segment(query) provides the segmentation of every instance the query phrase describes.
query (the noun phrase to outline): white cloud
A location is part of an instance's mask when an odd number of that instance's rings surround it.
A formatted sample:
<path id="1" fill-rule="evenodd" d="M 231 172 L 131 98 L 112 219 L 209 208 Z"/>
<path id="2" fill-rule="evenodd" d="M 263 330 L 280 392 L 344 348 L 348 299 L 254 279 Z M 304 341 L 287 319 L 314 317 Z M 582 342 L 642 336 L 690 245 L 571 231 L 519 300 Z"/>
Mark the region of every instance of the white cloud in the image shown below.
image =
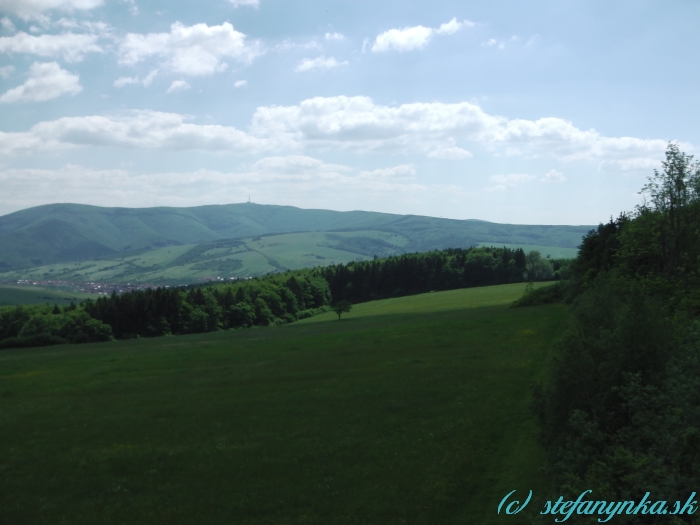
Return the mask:
<path id="1" fill-rule="evenodd" d="M 260 4 L 260 0 L 228 0 L 228 2 L 232 4 L 234 8 L 243 7 L 251 7 L 258 8 Z"/>
<path id="2" fill-rule="evenodd" d="M 553 169 L 547 172 L 541 180 L 543 182 L 550 182 L 561 183 L 566 181 L 567 179 L 563 174 L 563 173 Z"/>
<path id="3" fill-rule="evenodd" d="M 132 16 L 134 16 L 138 15 L 139 11 L 138 5 L 137 5 L 135 0 L 122 0 L 123 3 L 127 4 L 128 8 L 129 11 Z"/>
<path id="4" fill-rule="evenodd" d="M 530 181 L 536 178 L 535 176 L 526 174 L 509 174 L 505 175 L 494 175 L 490 177 L 491 181 L 496 183 L 497 185 L 486 188 L 487 191 L 502 191 L 507 189 L 516 187 L 518 184 Z"/>
<path id="5" fill-rule="evenodd" d="M 126 85 L 136 84 L 141 83 L 146 87 L 150 86 L 153 81 L 158 73 L 158 69 L 154 69 L 145 77 L 142 80 L 137 77 L 121 77 L 117 79 L 114 83 L 114 87 L 120 88 Z"/>
<path id="6" fill-rule="evenodd" d="M 295 49 L 321 49 L 319 43 L 313 40 L 308 42 L 302 43 L 296 43 L 289 39 L 285 39 L 282 43 L 275 46 L 274 49 L 278 51 L 287 51 Z"/>
<path id="7" fill-rule="evenodd" d="M 0 19 L 0 26 L 6 31 L 11 33 L 15 32 L 15 27 L 12 21 L 7 17 L 4 17 Z"/>
<path id="8" fill-rule="evenodd" d="M 407 51 L 424 48 L 429 42 L 435 34 L 448 35 L 456 33 L 463 27 L 471 27 L 476 24 L 467 20 L 460 22 L 454 17 L 449 22 L 441 24 L 438 29 L 422 26 L 406 27 L 402 29 L 392 29 L 382 33 L 377 36 L 371 49 L 374 52 L 384 52 L 392 50 L 403 51 Z M 366 48 L 365 42 L 363 43 L 363 52 Z"/>
<path id="9" fill-rule="evenodd" d="M 377 169 L 369 171 L 362 171 L 359 176 L 360 178 L 374 180 L 386 180 L 393 179 L 391 180 L 404 179 L 415 179 L 416 171 L 413 165 L 401 165 L 393 167 Z"/>
<path id="10" fill-rule="evenodd" d="M 416 26 L 414 27 L 408 27 L 401 29 L 392 29 L 380 34 L 376 37 L 375 42 L 371 49 L 374 52 L 383 52 L 391 50 L 405 51 L 424 48 L 427 45 L 433 34 L 433 29 L 422 26 Z"/>
<path id="11" fill-rule="evenodd" d="M 295 69 L 295 71 L 300 72 L 308 71 L 314 69 L 330 69 L 348 65 L 347 61 L 338 62 L 334 57 L 327 58 L 322 55 L 313 59 L 306 58 L 301 61 Z"/>
<path id="12" fill-rule="evenodd" d="M 73 30 L 77 30 L 81 29 L 94 34 L 104 35 L 112 33 L 113 29 L 109 24 L 99 21 L 81 20 L 63 17 L 51 24 L 51 25 L 65 29 Z"/>
<path id="13" fill-rule="evenodd" d="M 140 82 L 138 77 L 120 77 L 113 83 L 114 87 L 120 88 L 126 85 L 134 84 L 138 84 Z"/>
<path id="14" fill-rule="evenodd" d="M 274 156 L 264 158 L 255 162 L 252 167 L 252 171 L 264 173 L 273 173 L 291 175 L 306 175 L 312 171 L 318 172 L 319 170 L 337 172 L 347 172 L 351 171 L 351 167 L 334 164 L 328 164 L 318 159 L 312 157 L 301 155 L 290 155 L 286 156 Z"/>
<path id="15" fill-rule="evenodd" d="M 250 154 L 271 149 L 273 145 L 269 140 L 252 136 L 233 127 L 216 125 L 202 125 L 186 122 L 186 117 L 178 114 L 152 111 L 134 111 L 122 115 L 104 116 L 65 117 L 57 120 L 40 122 L 25 132 L 0 132 L 0 153 L 5 154 L 31 152 L 40 150 L 63 149 L 82 146 L 93 146 L 138 149 L 187 150 L 201 150 L 215 152 L 229 152 Z"/>
<path id="16" fill-rule="evenodd" d="M 428 198 L 444 202 L 445 197 L 463 196 L 466 192 L 461 187 L 428 186 L 416 183 L 413 178 L 414 169 L 410 166 L 399 166 L 362 172 L 358 174 L 349 166 L 329 163 L 304 155 L 265 157 L 252 165 L 229 172 L 202 169 L 192 172 L 176 172 L 137 174 L 125 169 L 95 170 L 77 165 L 67 165 L 58 169 L 12 169 L 0 170 L 0 214 L 42 204 L 64 201 L 89 203 L 94 205 L 139 207 L 154 206 L 190 206 L 202 204 L 241 202 L 250 194 L 259 202 L 322 208 L 353 209 L 372 207 L 389 199 L 392 203 L 404 206 L 405 210 L 413 208 L 413 203 L 421 202 Z"/>
<path id="17" fill-rule="evenodd" d="M 248 80 L 239 80 L 234 83 L 234 87 L 238 88 L 246 86 L 248 82 L 246 81 Z"/>
<path id="18" fill-rule="evenodd" d="M 457 147 L 440 147 L 428 153 L 428 157 L 443 159 L 457 160 L 469 158 L 473 157 L 473 154 L 467 150 Z"/>
<path id="19" fill-rule="evenodd" d="M 3 78 L 9 78 L 14 71 L 14 66 L 10 65 L 6 66 L 0 67 L 0 77 Z"/>
<path id="20" fill-rule="evenodd" d="M 295 106 L 259 107 L 253 117 L 251 128 L 253 135 L 273 138 L 280 143 L 293 143 L 314 147 L 326 147 L 359 151 L 390 150 L 405 152 L 424 151 L 427 155 L 457 140 L 473 143 L 497 155 L 519 155 L 553 157 L 564 161 L 585 160 L 605 161 L 631 159 L 653 159 L 656 164 L 663 155 L 668 141 L 642 139 L 631 137 L 607 137 L 592 129 L 583 130 L 562 119 L 551 117 L 536 120 L 512 119 L 486 113 L 478 106 L 469 102 L 451 103 L 414 103 L 391 106 L 376 105 L 369 97 L 338 97 L 317 97 L 305 100 Z"/>
<path id="21" fill-rule="evenodd" d="M 460 30 L 464 27 L 472 27 L 476 24 L 467 20 L 460 22 L 455 18 L 452 18 L 449 22 L 441 24 L 441 25 L 436 31 L 436 33 L 441 34 L 454 34 Z"/>
<path id="22" fill-rule="evenodd" d="M 337 32 L 331 33 L 327 32 L 326 34 L 325 32 L 325 40 L 341 41 L 345 39 L 345 36 L 342 34 Z"/>
<path id="23" fill-rule="evenodd" d="M 15 15 L 23 19 L 38 18 L 46 11 L 55 9 L 62 11 L 89 10 L 101 6 L 104 2 L 101 0 L 0 0 L 0 11 Z"/>
<path id="24" fill-rule="evenodd" d="M 142 82 L 145 87 L 149 87 L 157 75 L 158 73 L 158 69 L 154 69 L 145 77 L 144 78 Z"/>
<path id="25" fill-rule="evenodd" d="M 370 97 L 313 97 L 291 106 L 260 106 L 253 114 L 248 133 L 229 126 L 192 124 L 183 115 L 155 112 L 137 112 L 111 117 L 100 116 L 80 117 L 39 123 L 27 132 L 0 133 L 0 152 L 10 153 L 44 148 L 92 145 L 138 148 L 185 149 L 243 153 L 266 151 L 283 153 L 322 149 L 359 152 L 383 151 L 404 154 L 420 153 L 434 158 L 451 159 L 468 158 L 474 147 L 497 156 L 518 156 L 552 158 L 562 162 L 579 161 L 595 162 L 598 166 L 657 166 L 665 151 L 668 140 L 627 137 L 607 137 L 593 129 L 583 130 L 564 120 L 552 117 L 535 120 L 511 119 L 486 113 L 478 105 L 467 102 L 453 103 L 414 103 L 391 106 L 375 104 Z"/>
<path id="26" fill-rule="evenodd" d="M 65 94 L 75 95 L 83 89 L 79 83 L 79 77 L 63 69 L 56 62 L 46 63 L 35 63 L 30 66 L 28 80 L 22 85 L 8 91 L 0 97 L 0 102 L 6 103 L 19 102 L 35 102 L 51 100 Z"/>
<path id="27" fill-rule="evenodd" d="M 20 32 L 10 37 L 0 37 L 0 53 L 8 53 L 32 54 L 44 57 L 61 57 L 68 62 L 76 62 L 81 61 L 86 53 L 103 51 L 101 47 L 96 44 L 99 36 L 92 34 L 85 34 L 65 33 L 57 35 L 48 35 L 34 36 L 24 32 Z"/>
<path id="28" fill-rule="evenodd" d="M 231 24 L 226 22 L 218 26 L 209 26 L 203 23 L 185 27 L 181 22 L 172 23 L 170 33 L 127 34 L 119 48 L 119 64 L 133 65 L 151 57 L 158 57 L 166 59 L 166 66 L 174 72 L 192 76 L 207 75 L 225 70 L 229 66 L 222 60 L 229 58 L 248 65 L 262 53 L 260 44 L 256 41 L 251 44 L 246 42 L 246 35 L 235 30 Z"/>
<path id="29" fill-rule="evenodd" d="M 488 47 L 493 47 L 501 50 L 506 48 L 507 45 L 518 42 L 521 39 L 517 36 L 513 36 L 509 39 L 505 40 L 498 40 L 494 38 L 489 39 L 480 45 Z M 531 38 L 525 45 L 529 45 L 534 41 Z"/>
<path id="30" fill-rule="evenodd" d="M 167 94 L 178 92 L 185 91 L 191 88 L 191 87 L 186 81 L 182 80 L 174 80 L 171 85 L 166 92 Z"/>

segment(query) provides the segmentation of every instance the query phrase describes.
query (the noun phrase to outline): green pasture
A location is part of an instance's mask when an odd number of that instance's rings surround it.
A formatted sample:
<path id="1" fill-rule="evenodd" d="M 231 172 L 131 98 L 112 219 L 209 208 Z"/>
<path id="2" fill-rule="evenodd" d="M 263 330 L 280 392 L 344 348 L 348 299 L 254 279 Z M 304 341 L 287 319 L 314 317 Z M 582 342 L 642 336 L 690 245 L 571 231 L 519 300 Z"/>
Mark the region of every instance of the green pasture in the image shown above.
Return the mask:
<path id="1" fill-rule="evenodd" d="M 92 296 L 88 294 L 73 292 L 66 292 L 33 286 L 21 285 L 0 285 L 0 306 L 10 306 L 24 304 L 41 304 L 46 303 L 50 304 L 67 305 L 73 300 L 76 304 Z"/>
<path id="2" fill-rule="evenodd" d="M 108 258 L 45 265 L 34 268 L 2 273 L 0 278 L 8 280 L 17 279 L 118 282 L 169 282 L 189 283 L 208 277 L 220 277 L 224 278 L 257 276 L 277 271 L 347 263 L 351 261 L 369 259 L 376 255 L 381 257 L 403 253 L 403 248 L 408 242 L 406 238 L 398 234 L 376 231 L 357 231 L 353 232 L 310 232 L 263 236 L 239 240 L 221 241 L 196 245 L 172 246 Z"/>
<path id="3" fill-rule="evenodd" d="M 573 259 L 577 257 L 578 253 L 578 248 L 564 247 L 551 246 L 528 244 L 512 244 L 488 243 L 478 243 L 478 246 L 506 247 L 512 249 L 522 248 L 526 254 L 532 251 L 538 251 L 544 257 L 549 257 L 553 259 Z"/>
<path id="4" fill-rule="evenodd" d="M 568 309 L 561 305 L 509 309 L 509 303 L 522 294 L 524 284 L 433 293 L 356 305 L 339 321 L 333 313 L 285 326 L 185 336 L 0 352 L 0 524 L 144 524 L 321 524 L 524 524 L 528 513 L 499 520 L 495 510 L 501 498 L 514 489 L 542 494 L 547 480 L 539 469 L 543 456 L 534 438 L 536 429 L 528 407 L 531 382 L 541 375 L 553 343 L 563 329 Z"/>

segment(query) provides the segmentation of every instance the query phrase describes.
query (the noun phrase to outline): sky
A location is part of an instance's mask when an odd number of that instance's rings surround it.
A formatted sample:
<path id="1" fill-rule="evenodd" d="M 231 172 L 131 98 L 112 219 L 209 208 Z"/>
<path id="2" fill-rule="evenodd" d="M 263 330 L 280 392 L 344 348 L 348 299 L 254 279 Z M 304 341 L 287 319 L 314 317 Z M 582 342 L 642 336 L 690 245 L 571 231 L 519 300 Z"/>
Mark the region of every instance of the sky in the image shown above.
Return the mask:
<path id="1" fill-rule="evenodd" d="M 700 41 L 697 37 L 700 2 L 689 0 L 530 0 L 455 1 L 365 0 L 0 0 L 0 215 L 43 204 L 63 202 L 122 207 L 189 206 L 246 202 L 338 210 L 360 210 L 522 224 L 598 224 L 642 202 L 639 191 L 660 164 L 670 140 L 692 155 L 700 144 Z"/>

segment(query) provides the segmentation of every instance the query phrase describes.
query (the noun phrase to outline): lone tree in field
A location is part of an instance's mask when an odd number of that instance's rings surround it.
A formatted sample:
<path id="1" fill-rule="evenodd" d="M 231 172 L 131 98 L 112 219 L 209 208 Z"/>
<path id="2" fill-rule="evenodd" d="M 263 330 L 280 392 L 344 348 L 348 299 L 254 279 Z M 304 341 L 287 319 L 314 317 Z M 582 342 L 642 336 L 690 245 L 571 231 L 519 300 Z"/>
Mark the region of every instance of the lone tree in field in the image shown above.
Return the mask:
<path id="1" fill-rule="evenodd" d="M 346 300 L 341 300 L 332 307 L 333 311 L 338 315 L 339 321 L 342 313 L 346 312 L 350 312 L 352 307 L 351 303 Z"/>

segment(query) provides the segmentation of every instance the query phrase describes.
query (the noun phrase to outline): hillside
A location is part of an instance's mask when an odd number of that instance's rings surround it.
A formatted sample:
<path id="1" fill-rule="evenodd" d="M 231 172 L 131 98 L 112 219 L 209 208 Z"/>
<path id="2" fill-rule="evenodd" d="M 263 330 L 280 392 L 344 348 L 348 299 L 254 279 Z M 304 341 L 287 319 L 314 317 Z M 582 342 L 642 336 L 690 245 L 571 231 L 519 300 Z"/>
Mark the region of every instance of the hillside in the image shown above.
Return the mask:
<path id="1" fill-rule="evenodd" d="M 241 260 L 249 275 L 261 274 L 279 268 L 296 268 L 325 263 L 452 247 L 464 247 L 481 243 L 537 245 L 576 249 L 589 226 L 508 225 L 475 220 L 458 220 L 358 211 L 345 212 L 300 209 L 293 207 L 245 203 L 184 208 L 110 208 L 73 204 L 52 204 L 27 209 L 0 217 L 0 270 L 7 272 L 22 270 L 56 264 L 90 261 L 121 261 L 165 248 L 175 247 L 175 251 L 149 255 L 161 269 L 169 267 L 168 256 L 174 254 L 185 255 L 197 245 L 208 242 L 215 249 L 219 242 L 233 239 L 246 240 L 247 251 L 259 253 L 261 260 L 246 267 L 245 257 Z M 334 232 L 322 237 L 280 239 L 280 243 L 288 242 L 292 246 L 314 245 L 333 249 L 333 253 L 308 251 L 286 258 L 279 248 L 272 258 L 248 243 L 262 240 L 256 237 L 301 232 Z M 203 276 L 216 273 L 216 268 L 200 268 Z M 224 248 L 236 248 L 236 242 L 227 241 Z M 201 248 L 197 248 L 199 263 L 203 263 Z M 39 274 L 49 272 L 51 268 L 42 268 Z M 191 271 L 187 278 L 197 277 Z M 5 278 L 16 278 L 14 273 Z"/>
<path id="2" fill-rule="evenodd" d="M 374 524 L 523 523 L 495 513 L 499 500 L 512 489 L 525 487 L 536 492 L 526 517 L 536 513 L 548 481 L 540 468 L 542 453 L 535 440 L 534 418 L 528 411 L 531 383 L 541 375 L 553 343 L 562 332 L 568 309 L 560 305 L 514 309 L 507 305 L 523 293 L 524 283 L 426 294 L 356 305 L 340 322 L 332 312 L 286 326 L 195 335 L 0 352 L 0 367 L 3 371 L 0 405 L 5 430 L 0 433 L 0 450 L 6 450 L 0 482 L 0 514 L 8 523 L 135 524 L 171 523 L 234 524 Z"/>

